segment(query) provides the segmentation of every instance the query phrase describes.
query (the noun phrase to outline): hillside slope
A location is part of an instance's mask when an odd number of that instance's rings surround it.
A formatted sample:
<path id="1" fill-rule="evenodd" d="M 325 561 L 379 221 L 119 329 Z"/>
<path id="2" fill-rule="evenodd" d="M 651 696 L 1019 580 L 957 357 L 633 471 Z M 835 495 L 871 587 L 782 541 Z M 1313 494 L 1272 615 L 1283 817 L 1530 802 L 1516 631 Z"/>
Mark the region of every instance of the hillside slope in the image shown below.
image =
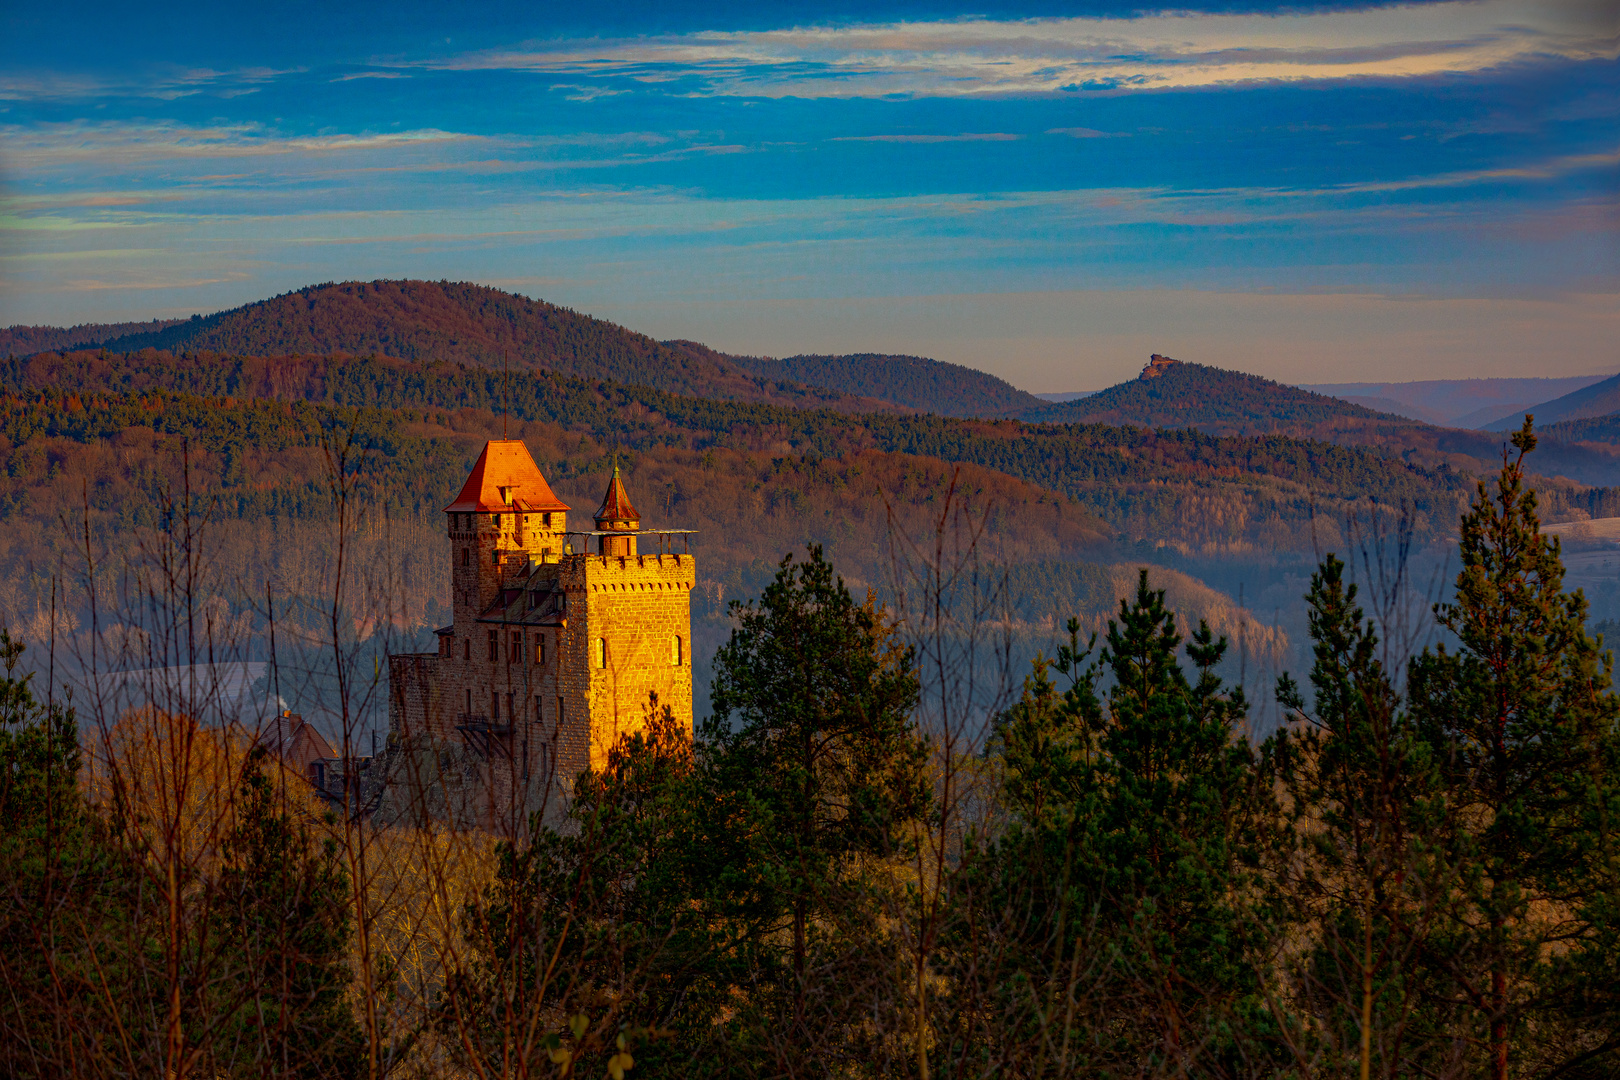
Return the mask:
<path id="1" fill-rule="evenodd" d="M 155 319 L 144 322 L 131 322 L 111 324 L 81 324 L 70 327 L 15 325 L 0 330 L 0 356 L 25 356 L 44 351 L 59 351 L 97 345 L 113 339 L 138 334 L 160 332 L 184 321 Z"/>
<path id="2" fill-rule="evenodd" d="M 798 355 L 781 359 L 733 356 L 728 359 L 757 375 L 797 382 L 884 401 L 944 416 L 1000 418 L 1048 406 L 1044 401 L 988 373 L 960 365 L 916 356 L 862 353 L 846 355 Z"/>
<path id="3" fill-rule="evenodd" d="M 1515 429 L 1521 424 L 1526 413 L 1533 414 L 1537 425 L 1548 425 L 1561 422 L 1597 417 L 1620 411 L 1620 375 L 1616 375 L 1548 401 L 1513 411 L 1484 426 L 1487 431 L 1506 431 Z"/>
<path id="4" fill-rule="evenodd" d="M 87 394 L 117 393 L 127 408 L 174 393 L 395 410 L 402 414 L 439 415 L 450 425 L 462 411 L 502 409 L 516 422 L 552 424 L 621 447 L 629 456 L 726 447 L 773 459 L 788 456 L 835 458 L 872 449 L 989 468 L 1074 499 L 1132 541 L 1145 540 L 1188 552 L 1308 552 L 1320 537 L 1322 517 L 1339 517 L 1370 497 L 1385 505 L 1408 505 L 1428 515 L 1423 540 L 1433 539 L 1430 529 L 1446 529 L 1472 485 L 1461 473 L 1409 463 L 1386 451 L 1273 436 L 1220 438 L 1190 430 L 1168 431 L 1098 425 L 1040 425 L 895 413 L 859 415 L 680 396 L 649 388 L 526 371 L 505 375 L 499 370 L 384 358 L 180 356 L 154 352 L 130 354 L 83 353 L 0 363 L 0 388 L 34 402 L 8 437 L 19 446 L 35 428 L 47 433 L 78 431 Z M 257 437 L 249 431 L 219 438 L 249 447 Z M 147 426 L 180 434 L 184 427 L 161 427 L 155 417 Z"/>
<path id="5" fill-rule="evenodd" d="M 840 402 L 838 393 L 769 385 L 714 354 L 673 349 L 643 334 L 548 303 L 469 283 L 382 280 L 318 285 L 157 330 L 112 338 L 103 344 L 110 351 L 162 350 L 246 355 L 381 355 L 419 361 L 440 361 L 488 367 L 539 368 L 573 376 L 602 379 L 721 399 L 764 400 L 796 405 L 871 408 L 871 402 Z"/>
<path id="6" fill-rule="evenodd" d="M 1280 384 L 1258 376 L 1155 356 L 1141 377 L 1075 401 L 1058 405 L 1046 404 L 1022 413 L 1023 420 L 1034 422 L 1092 423 L 1173 428 L 1189 427 L 1217 435 L 1271 434 L 1320 435 L 1322 427 L 1339 422 L 1383 421 L 1410 426 L 1414 421 L 1381 413 L 1331 397 Z"/>
<path id="7" fill-rule="evenodd" d="M 1620 411 L 1604 415 L 1562 421 L 1538 427 L 1538 433 L 1547 441 L 1565 443 L 1589 443 L 1608 444 L 1620 450 Z"/>

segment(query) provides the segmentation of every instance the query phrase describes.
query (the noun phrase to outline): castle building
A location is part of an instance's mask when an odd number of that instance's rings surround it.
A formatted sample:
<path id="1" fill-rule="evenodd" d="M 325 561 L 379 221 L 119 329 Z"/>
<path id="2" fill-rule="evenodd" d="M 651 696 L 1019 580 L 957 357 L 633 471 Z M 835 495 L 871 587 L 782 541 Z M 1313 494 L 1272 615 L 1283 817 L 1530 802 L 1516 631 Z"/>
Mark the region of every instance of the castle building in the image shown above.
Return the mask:
<path id="1" fill-rule="evenodd" d="M 479 763 L 490 809 L 528 805 L 556 779 L 564 788 L 585 767 L 600 767 L 617 738 L 643 727 L 651 693 L 691 730 L 690 591 L 696 578 L 694 557 L 672 551 L 684 530 L 644 530 L 616 466 L 591 531 L 568 530 L 569 507 L 554 494 L 521 440 L 488 441 L 459 494 L 444 510 L 450 546 L 453 621 L 439 630 L 436 653 L 390 655 L 390 745 L 418 748 L 462 748 L 466 758 Z"/>

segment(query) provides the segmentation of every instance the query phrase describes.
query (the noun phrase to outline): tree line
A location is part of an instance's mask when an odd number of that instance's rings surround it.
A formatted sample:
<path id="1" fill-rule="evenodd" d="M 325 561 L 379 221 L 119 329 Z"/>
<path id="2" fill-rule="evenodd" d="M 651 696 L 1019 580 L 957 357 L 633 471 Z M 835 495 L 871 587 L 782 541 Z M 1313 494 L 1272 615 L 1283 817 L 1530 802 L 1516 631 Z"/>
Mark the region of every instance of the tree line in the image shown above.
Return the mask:
<path id="1" fill-rule="evenodd" d="M 149 708 L 82 732 L 71 701 L 38 699 L 7 633 L 0 693 L 0 1065 L 9 1076 L 623 1076 L 1607 1077 L 1620 1061 L 1620 708 L 1607 651 L 1587 633 L 1585 599 L 1564 589 L 1557 540 L 1543 535 L 1522 465 L 1535 440 L 1527 424 L 1495 483 L 1479 485 L 1463 519 L 1455 592 L 1433 612 L 1445 640 L 1404 657 L 1390 647 L 1392 608 L 1370 603 L 1338 556 L 1324 557 L 1306 595 L 1314 660 L 1307 677 L 1275 686 L 1290 722 L 1262 740 L 1249 731 L 1250 700 L 1215 673 L 1229 645 L 1203 624 L 1185 629 L 1146 570 L 1099 638 L 1082 641 L 1076 623 L 976 737 L 965 715 L 926 706 L 963 677 L 918 630 L 941 612 L 900 614 L 850 592 L 819 548 L 785 560 L 758 598 L 732 606 L 732 635 L 715 660 L 713 714 L 692 737 L 652 700 L 643 730 L 618 742 L 602 767 L 570 779 L 570 797 L 511 835 L 462 837 L 479 855 L 451 858 L 451 836 L 431 821 L 379 831 L 350 809 L 311 806 L 269 756 Z M 957 587 L 959 565 L 933 563 L 938 599 Z"/>

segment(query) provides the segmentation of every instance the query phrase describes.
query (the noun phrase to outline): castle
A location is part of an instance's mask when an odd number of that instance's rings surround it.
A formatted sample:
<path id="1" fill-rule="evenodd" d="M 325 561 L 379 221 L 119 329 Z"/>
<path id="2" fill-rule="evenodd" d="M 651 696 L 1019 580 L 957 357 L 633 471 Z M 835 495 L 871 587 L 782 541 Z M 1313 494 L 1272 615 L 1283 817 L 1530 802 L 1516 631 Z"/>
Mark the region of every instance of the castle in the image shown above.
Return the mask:
<path id="1" fill-rule="evenodd" d="M 564 788 L 583 768 L 602 766 L 614 741 L 644 724 L 650 693 L 691 731 L 690 594 L 696 574 L 694 557 L 672 551 L 687 530 L 644 530 L 616 466 L 591 531 L 569 531 L 567 506 L 553 493 L 523 442 L 488 441 L 457 497 L 445 509 L 452 567 L 453 621 L 439 630 L 436 653 L 390 655 L 390 747 L 456 751 L 472 764 L 486 816 L 529 806 L 556 781 Z"/>

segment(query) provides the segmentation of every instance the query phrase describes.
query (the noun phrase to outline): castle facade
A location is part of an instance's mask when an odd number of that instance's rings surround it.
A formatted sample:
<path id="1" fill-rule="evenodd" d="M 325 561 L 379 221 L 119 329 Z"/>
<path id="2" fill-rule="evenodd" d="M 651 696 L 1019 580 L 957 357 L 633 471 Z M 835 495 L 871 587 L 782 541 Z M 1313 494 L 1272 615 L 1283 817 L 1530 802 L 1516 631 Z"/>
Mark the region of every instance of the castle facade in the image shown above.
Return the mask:
<path id="1" fill-rule="evenodd" d="M 477 763 L 482 799 L 495 817 L 514 807 L 531 807 L 556 779 L 564 787 L 585 767 L 600 767 L 617 738 L 643 727 L 651 693 L 690 731 L 693 715 L 689 595 L 695 579 L 695 560 L 677 552 L 684 530 L 644 530 L 616 467 L 590 531 L 569 530 L 569 507 L 554 494 L 522 441 L 488 441 L 457 497 L 444 509 L 452 565 L 453 623 L 438 630 L 437 652 L 390 655 L 390 747 L 462 749 L 462 760 Z"/>

